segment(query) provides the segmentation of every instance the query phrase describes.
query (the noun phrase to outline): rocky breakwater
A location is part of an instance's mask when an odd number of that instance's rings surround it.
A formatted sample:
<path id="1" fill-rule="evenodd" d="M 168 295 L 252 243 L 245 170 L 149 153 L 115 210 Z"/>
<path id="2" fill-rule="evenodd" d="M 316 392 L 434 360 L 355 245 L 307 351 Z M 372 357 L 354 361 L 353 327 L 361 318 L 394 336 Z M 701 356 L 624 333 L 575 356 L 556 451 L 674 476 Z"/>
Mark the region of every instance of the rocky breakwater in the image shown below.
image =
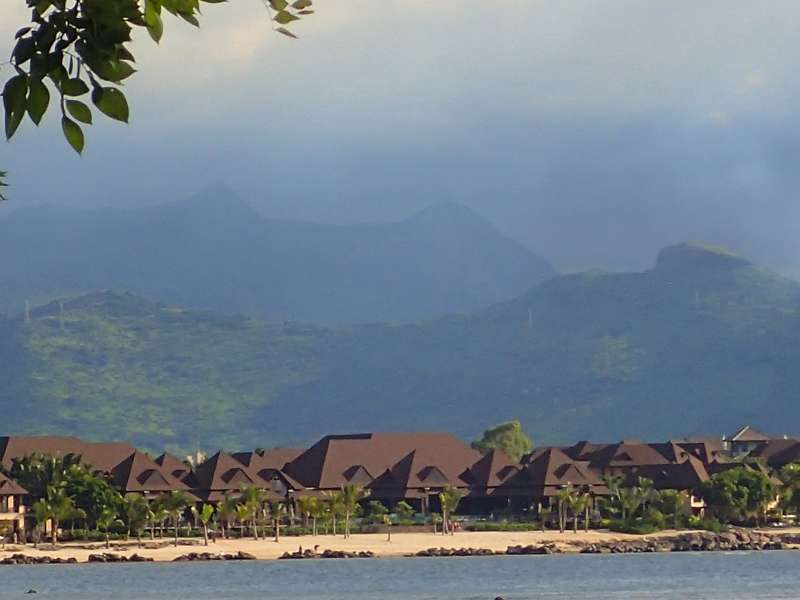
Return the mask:
<path id="1" fill-rule="evenodd" d="M 303 551 L 299 550 L 291 553 L 287 552 L 280 556 L 279 559 L 338 559 L 361 558 L 374 558 L 375 554 L 371 551 L 355 551 L 351 552 L 339 550 L 333 550 L 327 549 L 321 552 L 308 549 Z"/>
<path id="2" fill-rule="evenodd" d="M 215 561 L 231 561 L 256 560 L 255 556 L 245 552 L 241 551 L 237 553 L 227 554 L 221 553 L 217 554 L 209 552 L 194 552 L 179 556 L 172 560 L 175 562 Z"/>
<path id="3" fill-rule="evenodd" d="M 489 549 L 475 548 L 447 548 L 441 547 L 439 548 L 431 548 L 419 551 L 407 556 L 422 557 L 455 557 L 478 556 L 491 556 L 497 554 L 505 554 L 505 552 L 495 552 Z"/>
<path id="4" fill-rule="evenodd" d="M 684 533 L 673 536 L 645 537 L 635 540 L 613 541 L 579 544 L 575 544 L 578 552 L 592 554 L 619 553 L 664 552 L 731 551 L 754 551 L 787 549 L 800 544 L 800 535 L 794 534 L 766 533 L 744 530 L 735 530 L 728 532 L 717 533 L 704 531 Z"/>
<path id="5" fill-rule="evenodd" d="M 154 558 L 142 556 L 138 554 L 135 554 L 128 556 L 112 553 L 100 553 L 96 554 L 89 554 L 87 562 L 92 563 L 125 563 L 129 562 L 133 563 L 146 562 L 153 562 Z"/>
<path id="6" fill-rule="evenodd" d="M 40 556 L 36 557 L 22 554 L 14 554 L 1 560 L 0 561 L 0 565 L 27 565 L 50 564 L 76 564 L 78 561 L 74 558 L 61 558 L 45 556 Z"/>
<path id="7" fill-rule="evenodd" d="M 562 551 L 553 543 L 546 543 L 539 545 L 523 545 L 509 546 L 503 554 L 510 555 L 547 555 L 561 553 Z"/>

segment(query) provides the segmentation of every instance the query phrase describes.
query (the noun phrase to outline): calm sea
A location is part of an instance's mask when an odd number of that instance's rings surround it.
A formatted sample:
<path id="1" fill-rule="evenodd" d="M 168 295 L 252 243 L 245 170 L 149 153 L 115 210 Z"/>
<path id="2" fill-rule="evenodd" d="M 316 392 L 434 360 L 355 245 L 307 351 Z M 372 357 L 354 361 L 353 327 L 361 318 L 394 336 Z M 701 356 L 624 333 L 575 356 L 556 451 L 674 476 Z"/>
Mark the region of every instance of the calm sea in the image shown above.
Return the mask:
<path id="1" fill-rule="evenodd" d="M 509 600 L 552 598 L 631 599 L 794 599 L 800 597 L 800 551 L 753 553 L 688 553 L 674 554 L 444 558 L 207 563 L 0 567 L 0 598 L 21 598 L 29 588 L 37 590 L 36 598 L 88 600 L 212 599 L 341 600 L 493 600 L 497 595 Z"/>

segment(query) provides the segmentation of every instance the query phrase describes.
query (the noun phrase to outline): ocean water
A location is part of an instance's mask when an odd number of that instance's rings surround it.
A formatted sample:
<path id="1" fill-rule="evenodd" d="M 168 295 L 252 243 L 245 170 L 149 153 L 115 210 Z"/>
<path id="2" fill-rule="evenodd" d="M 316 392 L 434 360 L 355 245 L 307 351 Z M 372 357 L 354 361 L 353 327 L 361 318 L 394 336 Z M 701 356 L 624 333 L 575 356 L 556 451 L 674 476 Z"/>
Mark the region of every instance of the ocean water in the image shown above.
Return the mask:
<path id="1" fill-rule="evenodd" d="M 328 560 L 51 566 L 0 566 L 0 598 L 54 598 L 68 600 L 156 600 L 219 600 L 268 599 L 285 600 L 493 600 L 497 595 L 509 600 L 572 598 L 591 599 L 800 599 L 800 552 L 784 551 L 752 553 L 702 553 L 439 558 L 405 558 L 362 560 Z M 37 596 L 24 595 L 30 588 L 37 591 Z"/>

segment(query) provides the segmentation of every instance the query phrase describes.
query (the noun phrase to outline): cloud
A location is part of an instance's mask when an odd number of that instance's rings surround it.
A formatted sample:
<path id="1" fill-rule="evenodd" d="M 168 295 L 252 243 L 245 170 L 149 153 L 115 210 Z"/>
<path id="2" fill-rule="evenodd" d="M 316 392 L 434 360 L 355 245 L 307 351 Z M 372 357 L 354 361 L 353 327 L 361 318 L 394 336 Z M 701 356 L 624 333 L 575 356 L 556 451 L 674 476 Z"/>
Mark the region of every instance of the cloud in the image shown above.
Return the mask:
<path id="1" fill-rule="evenodd" d="M 660 245 L 692 237 L 727 243 L 778 267 L 787 253 L 800 251 L 795 233 L 800 217 L 794 197 L 800 148 L 797 138 L 799 77 L 793 63 L 799 47 L 795 30 L 800 8 L 794 0 L 773 0 L 767 7 L 744 0 L 644 2 L 637 0 L 508 0 L 498 4 L 468 0 L 316 1 L 317 13 L 293 27 L 302 39 L 295 42 L 273 32 L 261 2 L 254 0 L 206 6 L 199 31 L 170 17 L 160 47 L 142 35 L 134 42 L 139 71 L 125 88 L 135 110 L 130 128 L 102 122 L 90 129 L 86 157 L 77 161 L 66 149 L 53 118 L 37 132 L 27 124 L 20 139 L 0 149 L 0 163 L 13 169 L 16 205 L 43 201 L 129 205 L 176 198 L 222 178 L 271 215 L 344 222 L 398 218 L 437 200 L 462 200 L 565 268 L 646 266 Z M 12 34 L 27 16 L 21 0 L 0 6 L 0 51 L 7 52 Z M 46 182 L 26 157 L 50 165 Z"/>

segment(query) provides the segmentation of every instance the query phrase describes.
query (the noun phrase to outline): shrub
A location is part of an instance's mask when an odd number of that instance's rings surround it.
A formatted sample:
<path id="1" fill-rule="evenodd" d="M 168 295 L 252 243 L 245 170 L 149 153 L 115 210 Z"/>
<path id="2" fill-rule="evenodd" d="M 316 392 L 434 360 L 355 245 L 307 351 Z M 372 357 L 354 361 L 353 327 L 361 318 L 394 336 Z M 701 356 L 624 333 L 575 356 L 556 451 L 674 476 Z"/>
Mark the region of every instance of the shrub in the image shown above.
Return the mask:
<path id="1" fill-rule="evenodd" d="M 635 520 L 612 520 L 609 524 L 609 529 L 614 532 L 642 535 L 652 534 L 660 530 L 659 528 L 652 523 L 646 521 L 640 518 Z"/>
<path id="2" fill-rule="evenodd" d="M 716 533 L 728 532 L 729 527 L 715 518 L 707 516 L 701 518 L 693 516 L 689 520 L 689 526 L 693 529 L 710 531 Z"/>
<path id="3" fill-rule="evenodd" d="M 488 521 L 484 522 L 479 522 L 464 524 L 463 530 L 477 532 L 503 532 L 526 531 L 533 531 L 541 529 L 541 524 L 536 522 L 495 522 Z"/>

